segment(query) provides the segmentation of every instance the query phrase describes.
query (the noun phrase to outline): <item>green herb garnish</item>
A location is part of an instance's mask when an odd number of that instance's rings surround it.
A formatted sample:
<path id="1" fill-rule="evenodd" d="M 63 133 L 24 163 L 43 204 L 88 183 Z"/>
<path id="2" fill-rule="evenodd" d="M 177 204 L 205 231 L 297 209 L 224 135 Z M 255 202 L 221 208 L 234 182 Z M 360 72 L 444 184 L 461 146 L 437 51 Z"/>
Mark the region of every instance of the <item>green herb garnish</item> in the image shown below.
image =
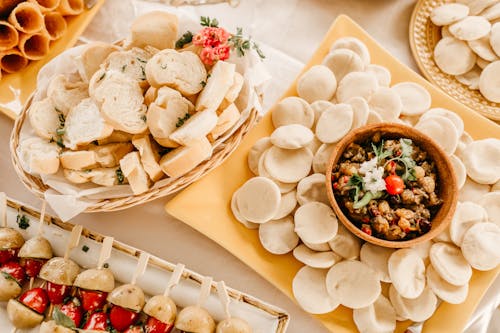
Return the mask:
<path id="1" fill-rule="evenodd" d="M 349 179 L 347 183 L 348 186 L 352 187 L 353 191 L 352 196 L 352 198 L 355 203 L 358 202 L 359 197 L 359 193 L 361 190 L 363 186 L 363 181 L 362 177 L 357 174 L 353 174 Z"/>
<path id="2" fill-rule="evenodd" d="M 192 42 L 193 35 L 192 32 L 188 31 L 184 33 L 181 38 L 180 38 L 176 41 L 175 46 L 178 49 L 182 48 L 187 44 L 188 44 Z"/>
<path id="3" fill-rule="evenodd" d="M 89 247 L 86 245 L 85 245 L 82 247 L 82 251 L 86 253 L 87 251 L 88 253 Z"/>
<path id="4" fill-rule="evenodd" d="M 121 168 L 118 168 L 116 171 L 117 180 L 119 184 L 123 184 L 124 180 L 124 176 L 122 171 Z"/>
<path id="5" fill-rule="evenodd" d="M 103 268 L 109 268 L 109 264 L 107 263 L 106 262 L 103 266 Z"/>
<path id="6" fill-rule="evenodd" d="M 25 215 L 24 214 L 22 215 L 18 214 L 16 219 L 17 225 L 18 223 L 19 228 L 24 230 L 30 227 L 29 220 L 29 218 Z"/>
<path id="7" fill-rule="evenodd" d="M 201 81 L 200 83 L 202 87 L 205 87 L 206 85 L 206 81 Z"/>
<path id="8" fill-rule="evenodd" d="M 261 59 L 266 58 L 262 51 L 256 43 L 249 38 L 245 38 L 243 35 L 243 31 L 241 27 L 237 27 L 237 33 L 232 35 L 229 39 L 230 44 L 232 49 L 236 49 L 237 53 L 240 57 L 244 56 L 246 51 L 250 50 L 251 48 L 255 50 Z"/>
<path id="9" fill-rule="evenodd" d="M 143 63 L 147 63 L 147 61 L 142 59 L 138 57 L 136 58 L 139 62 Z"/>
<path id="10" fill-rule="evenodd" d="M 57 130 L 56 128 L 56 133 L 59 137 L 60 136 L 64 135 L 65 131 L 65 129 L 63 128 L 58 128 Z"/>
<path id="11" fill-rule="evenodd" d="M 372 148 L 377 158 L 377 162 L 380 162 L 388 157 L 390 157 L 392 154 L 392 150 L 385 150 L 384 147 L 384 140 L 382 140 L 380 145 L 378 148 L 374 143 L 370 144 L 372 145 Z"/>
<path id="12" fill-rule="evenodd" d="M 185 122 L 186 121 L 189 119 L 191 115 L 188 113 L 187 112 L 183 118 L 178 118 L 178 120 L 176 124 L 176 128 L 178 128 L 182 126 Z"/>
<path id="13" fill-rule="evenodd" d="M 58 146 L 62 148 L 65 148 L 65 146 L 62 140 L 62 137 L 58 136 L 56 140 L 55 141 Z"/>
<path id="14" fill-rule="evenodd" d="M 58 307 L 54 307 L 54 310 L 52 316 L 53 319 L 56 323 L 57 324 L 65 327 L 74 329 L 75 327 L 76 329 L 75 324 L 72 319 L 62 312 Z"/>
<path id="15" fill-rule="evenodd" d="M 206 16 L 201 16 L 200 20 L 200 24 L 203 26 L 208 27 L 218 27 L 219 23 L 217 19 L 215 18 L 211 19 L 210 17 Z"/>

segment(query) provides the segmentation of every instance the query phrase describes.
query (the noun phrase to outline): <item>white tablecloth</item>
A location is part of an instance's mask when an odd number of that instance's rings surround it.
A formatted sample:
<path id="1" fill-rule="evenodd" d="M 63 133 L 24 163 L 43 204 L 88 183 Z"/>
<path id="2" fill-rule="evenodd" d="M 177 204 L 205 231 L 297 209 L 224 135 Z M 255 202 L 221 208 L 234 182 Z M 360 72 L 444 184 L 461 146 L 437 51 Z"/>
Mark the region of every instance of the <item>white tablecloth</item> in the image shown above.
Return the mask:
<path id="1" fill-rule="evenodd" d="M 304 63 L 309 59 L 337 15 L 344 13 L 352 17 L 394 55 L 404 63 L 416 70 L 408 44 L 408 23 L 415 1 L 411 0 L 242 0 L 240 7 L 232 8 L 225 4 L 185 9 L 195 14 L 217 17 L 224 26 L 233 31 L 238 25 L 260 42 L 272 66 L 268 67 L 273 77 L 265 101 L 267 107 L 273 104 L 294 79 Z M 166 215 L 164 210 L 165 198 L 123 211 L 107 213 L 84 214 L 72 220 L 98 232 L 113 236 L 119 240 L 173 262 L 181 262 L 200 273 L 213 276 L 216 280 L 224 280 L 228 285 L 252 294 L 287 310 L 292 317 L 288 332 L 327 332 L 323 326 L 303 311 L 284 295 L 240 261 L 212 241 L 175 219 Z M 162 8 L 160 4 L 135 1 L 133 6 L 123 0 L 109 0 L 85 33 L 85 37 L 92 39 L 97 35 L 100 39 L 113 37 L 127 30 L 134 10 L 139 14 L 155 8 Z M 40 208 L 40 201 L 23 187 L 17 178 L 10 162 L 8 144 L 12 121 L 0 114 L 0 190 L 5 192 L 11 197 Z M 471 320 L 467 333 L 500 332 L 500 278 L 489 291 Z"/>

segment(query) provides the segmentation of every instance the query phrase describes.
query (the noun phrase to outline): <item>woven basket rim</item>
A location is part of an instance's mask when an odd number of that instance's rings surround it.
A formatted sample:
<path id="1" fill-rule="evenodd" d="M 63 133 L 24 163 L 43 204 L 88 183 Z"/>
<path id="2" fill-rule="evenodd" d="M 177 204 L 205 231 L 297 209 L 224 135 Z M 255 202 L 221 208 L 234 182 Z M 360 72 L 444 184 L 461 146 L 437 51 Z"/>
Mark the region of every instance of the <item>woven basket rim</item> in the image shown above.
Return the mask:
<path id="1" fill-rule="evenodd" d="M 450 1 L 444 0 L 419 0 L 416 4 L 413 11 L 409 27 L 409 36 L 410 46 L 414 60 L 424 77 L 454 99 L 480 114 L 488 118 L 496 121 L 500 121 L 500 104 L 491 102 L 487 100 L 476 90 L 472 90 L 458 81 L 454 76 L 446 74 L 438 68 L 433 59 L 433 51 L 434 47 L 432 35 L 437 33 L 440 28 L 434 25 L 430 21 L 430 12 L 436 7 Z"/>

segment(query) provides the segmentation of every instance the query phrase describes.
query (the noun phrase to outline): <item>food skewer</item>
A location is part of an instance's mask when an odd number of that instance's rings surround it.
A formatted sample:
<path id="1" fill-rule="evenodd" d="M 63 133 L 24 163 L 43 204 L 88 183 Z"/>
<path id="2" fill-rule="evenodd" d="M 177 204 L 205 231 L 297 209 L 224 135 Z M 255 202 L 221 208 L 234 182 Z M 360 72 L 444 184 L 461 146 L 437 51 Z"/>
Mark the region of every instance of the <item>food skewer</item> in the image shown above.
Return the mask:
<path id="1" fill-rule="evenodd" d="M 224 281 L 217 282 L 217 290 L 219 298 L 225 312 L 226 318 L 218 323 L 216 329 L 216 333 L 229 333 L 233 332 L 244 333 L 252 333 L 252 329 L 246 321 L 240 318 L 232 317 L 229 310 L 230 298 Z"/>

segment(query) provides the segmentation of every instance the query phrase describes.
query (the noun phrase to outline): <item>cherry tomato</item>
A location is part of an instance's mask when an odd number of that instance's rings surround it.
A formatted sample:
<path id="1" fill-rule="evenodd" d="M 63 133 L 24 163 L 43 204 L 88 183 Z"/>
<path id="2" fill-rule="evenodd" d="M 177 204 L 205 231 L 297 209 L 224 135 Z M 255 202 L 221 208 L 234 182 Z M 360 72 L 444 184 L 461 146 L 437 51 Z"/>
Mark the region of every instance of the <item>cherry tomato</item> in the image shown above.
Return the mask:
<path id="1" fill-rule="evenodd" d="M 153 317 L 149 317 L 145 326 L 146 332 L 147 333 L 168 333 L 173 329 L 174 325 L 173 323 L 169 324 L 166 324 Z"/>
<path id="2" fill-rule="evenodd" d="M 83 310 L 87 312 L 91 312 L 97 309 L 102 309 L 106 303 L 106 299 L 108 294 L 109 293 L 97 291 L 92 291 L 80 289 L 79 292 L 82 304 Z"/>
<path id="3" fill-rule="evenodd" d="M 17 249 L 8 249 L 4 250 L 1 250 L 0 253 L 0 264 L 3 264 L 7 262 L 11 261 L 16 258 L 17 253 Z"/>
<path id="4" fill-rule="evenodd" d="M 83 313 L 82 308 L 80 302 L 77 298 L 73 298 L 73 299 L 69 301 L 65 304 L 61 306 L 60 310 L 73 321 L 76 327 L 80 327 L 81 321 L 82 321 Z"/>
<path id="5" fill-rule="evenodd" d="M 60 285 L 58 284 L 52 283 L 47 281 L 46 289 L 51 303 L 54 304 L 62 304 L 66 298 L 70 295 L 71 290 L 71 286 Z"/>
<path id="6" fill-rule="evenodd" d="M 369 235 L 372 235 L 372 231 L 371 227 L 367 225 L 363 225 L 361 229 L 363 232 Z"/>
<path id="7" fill-rule="evenodd" d="M 133 325 L 138 318 L 139 314 L 130 310 L 121 307 L 116 305 L 113 305 L 109 314 L 110 318 L 111 325 L 118 331 L 122 331 L 126 329 L 130 326 Z"/>
<path id="8" fill-rule="evenodd" d="M 39 259 L 28 258 L 24 259 L 21 259 L 21 263 L 23 267 L 24 267 L 26 271 L 26 275 L 31 278 L 36 278 L 38 275 L 42 267 L 46 261 L 47 260 Z"/>
<path id="9" fill-rule="evenodd" d="M 108 323 L 107 325 L 108 316 L 103 312 L 93 312 L 87 320 L 83 328 L 83 329 L 87 330 L 106 331 L 108 330 Z"/>
<path id="10" fill-rule="evenodd" d="M 387 192 L 391 195 L 395 195 L 400 194 L 403 192 L 404 188 L 404 182 L 401 177 L 398 176 L 394 174 L 389 176 L 385 178 L 386 188 Z"/>
<path id="11" fill-rule="evenodd" d="M 12 261 L 4 264 L 0 267 L 0 271 L 7 273 L 11 276 L 17 281 L 19 285 L 22 285 L 25 279 L 25 272 L 23 268 L 18 262 Z"/>
<path id="12" fill-rule="evenodd" d="M 48 305 L 49 299 L 45 290 L 41 288 L 34 288 L 25 292 L 20 296 L 19 301 L 31 309 L 41 314 L 44 313 Z"/>

